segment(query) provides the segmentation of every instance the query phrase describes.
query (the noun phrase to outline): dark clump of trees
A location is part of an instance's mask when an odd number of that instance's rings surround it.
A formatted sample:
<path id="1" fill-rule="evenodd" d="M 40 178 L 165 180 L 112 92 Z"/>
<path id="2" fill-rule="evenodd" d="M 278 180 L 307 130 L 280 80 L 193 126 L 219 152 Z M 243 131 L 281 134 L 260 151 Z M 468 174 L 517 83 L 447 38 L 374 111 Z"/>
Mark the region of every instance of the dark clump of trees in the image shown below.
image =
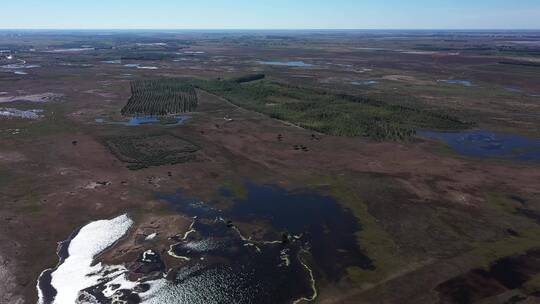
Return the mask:
<path id="1" fill-rule="evenodd" d="M 249 74 L 251 75 L 247 75 L 236 78 L 232 80 L 233 82 L 238 83 L 245 83 L 260 80 L 264 79 L 266 77 L 265 74 Z"/>
<path id="2" fill-rule="evenodd" d="M 198 103 L 197 95 L 194 87 L 190 84 L 178 79 L 160 79 L 156 80 L 152 80 L 132 81 L 131 86 L 132 96 L 120 112 L 124 115 L 167 115 L 194 111 Z"/>

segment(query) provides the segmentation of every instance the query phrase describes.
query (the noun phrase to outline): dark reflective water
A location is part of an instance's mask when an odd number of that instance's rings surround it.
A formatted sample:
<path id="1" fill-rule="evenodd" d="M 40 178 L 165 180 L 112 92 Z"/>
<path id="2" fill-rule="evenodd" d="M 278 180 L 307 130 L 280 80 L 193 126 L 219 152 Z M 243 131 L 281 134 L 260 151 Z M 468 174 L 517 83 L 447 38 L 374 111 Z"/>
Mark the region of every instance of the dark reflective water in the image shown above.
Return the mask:
<path id="1" fill-rule="evenodd" d="M 199 201 L 185 197 L 179 192 L 173 195 L 158 195 L 158 198 L 166 200 L 173 203 L 173 208 L 180 212 L 199 217 L 212 216 L 221 216 L 233 222 L 259 222 L 263 221 L 269 223 L 275 232 L 264 236 L 270 240 L 282 239 L 282 234 L 302 236 L 301 240 L 308 244 L 309 250 L 314 260 L 314 267 L 328 280 L 336 281 L 343 277 L 347 267 L 356 266 L 365 269 L 373 269 L 372 261 L 361 252 L 357 244 L 356 232 L 361 229 L 354 215 L 348 210 L 344 209 L 331 197 L 307 191 L 291 192 L 279 187 L 270 185 L 260 185 L 248 182 L 245 185 L 248 195 L 244 198 L 234 197 L 229 191 L 222 190 L 223 197 L 233 201 L 233 207 L 223 211 L 212 209 Z"/>
<path id="2" fill-rule="evenodd" d="M 337 281 L 343 276 L 347 267 L 356 266 L 365 269 L 373 269 L 372 261 L 361 252 L 357 244 L 356 232 L 360 230 L 360 225 L 350 210 L 343 209 L 334 198 L 311 192 L 290 192 L 285 189 L 276 186 L 247 183 L 248 196 L 244 198 L 233 198 L 235 205 L 229 212 L 230 216 L 245 221 L 256 219 L 267 219 L 276 229 L 296 235 L 302 234 L 304 238 L 310 245 L 310 251 L 315 261 L 316 267 L 324 273 L 328 279 Z M 231 197 L 229 193 L 223 192 Z"/>
<path id="3" fill-rule="evenodd" d="M 514 160 L 533 161 L 540 161 L 540 139 L 532 139 L 516 135 L 498 133 L 484 130 L 470 130 L 472 131 L 452 132 L 418 131 L 417 135 L 424 137 L 441 140 L 450 146 L 453 150 L 462 155 L 475 157 L 488 158 L 497 158 Z"/>

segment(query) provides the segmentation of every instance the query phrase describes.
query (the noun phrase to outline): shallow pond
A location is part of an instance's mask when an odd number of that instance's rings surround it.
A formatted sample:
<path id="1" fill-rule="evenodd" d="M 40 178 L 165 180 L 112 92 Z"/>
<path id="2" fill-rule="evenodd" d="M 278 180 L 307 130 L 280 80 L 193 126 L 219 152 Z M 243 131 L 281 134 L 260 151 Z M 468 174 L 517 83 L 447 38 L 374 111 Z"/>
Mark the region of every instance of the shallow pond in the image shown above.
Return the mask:
<path id="1" fill-rule="evenodd" d="M 357 245 L 356 234 L 360 227 L 355 217 L 349 210 L 342 208 L 334 198 L 309 191 L 299 191 L 291 192 L 279 187 L 271 185 L 261 185 L 248 182 L 244 185 L 248 194 L 243 198 L 234 197 L 228 190 L 222 190 L 222 195 L 233 202 L 233 206 L 225 210 L 212 209 L 196 200 L 184 197 L 181 192 L 174 195 L 159 195 L 158 198 L 172 202 L 177 211 L 194 216 L 220 216 L 233 221 L 248 222 L 258 222 L 262 221 L 269 224 L 274 231 L 284 232 L 290 235 L 302 235 L 302 240 L 309 244 L 310 252 L 315 260 L 318 270 L 322 271 L 328 280 L 339 280 L 344 274 L 347 267 L 355 266 L 365 269 L 369 269 L 373 267 L 369 258 L 361 253 Z M 268 237 L 280 239 L 281 235 L 268 235 Z"/>
<path id="2" fill-rule="evenodd" d="M 297 67 L 311 67 L 314 65 L 312 64 L 306 63 L 303 61 L 258 61 L 259 64 L 268 65 L 280 66 Z"/>
<path id="3" fill-rule="evenodd" d="M 418 131 L 417 135 L 424 137 L 440 140 L 449 145 L 453 150 L 462 155 L 483 158 L 497 158 L 514 160 L 535 161 L 540 161 L 540 139 L 531 139 L 526 137 L 483 130 L 468 130 L 470 131 L 453 132 Z"/>
<path id="4" fill-rule="evenodd" d="M 365 80 L 361 81 L 352 81 L 351 84 L 356 85 L 375 85 L 379 83 L 378 81 L 374 80 Z"/>
<path id="5" fill-rule="evenodd" d="M 95 119 L 95 123 L 100 123 L 117 125 L 130 126 L 153 125 L 176 126 L 184 123 L 191 117 L 186 116 L 162 117 L 158 116 L 136 116 L 131 118 L 127 121 L 116 121 L 108 122 L 104 119 L 100 118 Z"/>
<path id="6" fill-rule="evenodd" d="M 448 84 L 453 84 L 460 85 L 464 86 L 469 87 L 473 86 L 473 83 L 471 81 L 467 80 L 439 80 L 439 82 L 444 82 Z"/>

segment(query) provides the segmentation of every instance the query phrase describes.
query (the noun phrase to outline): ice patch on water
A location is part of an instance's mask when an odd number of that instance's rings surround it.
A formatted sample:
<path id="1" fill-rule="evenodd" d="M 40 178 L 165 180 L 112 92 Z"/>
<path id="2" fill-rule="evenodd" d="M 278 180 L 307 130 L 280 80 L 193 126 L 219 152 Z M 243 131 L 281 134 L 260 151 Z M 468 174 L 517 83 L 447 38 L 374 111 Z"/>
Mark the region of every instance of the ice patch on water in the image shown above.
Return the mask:
<path id="1" fill-rule="evenodd" d="M 118 276 L 110 282 L 119 281 L 124 285 L 129 282 L 123 279 L 123 274 L 127 271 L 123 266 L 111 267 L 104 267 L 99 263 L 93 265 L 95 255 L 96 256 L 111 246 L 123 236 L 124 236 L 134 222 L 125 214 L 110 220 L 101 220 L 93 222 L 83 227 L 75 237 L 70 242 L 68 250 L 69 255 L 64 261 L 52 274 L 51 284 L 57 292 L 54 303 L 75 303 L 77 299 L 79 292 L 84 289 L 98 284 L 102 276 L 91 274 L 100 273 L 111 273 L 107 276 Z"/>
<path id="2" fill-rule="evenodd" d="M 141 69 L 156 70 L 160 68 L 153 66 L 143 66 L 140 64 L 126 64 L 123 66 L 127 67 Z"/>

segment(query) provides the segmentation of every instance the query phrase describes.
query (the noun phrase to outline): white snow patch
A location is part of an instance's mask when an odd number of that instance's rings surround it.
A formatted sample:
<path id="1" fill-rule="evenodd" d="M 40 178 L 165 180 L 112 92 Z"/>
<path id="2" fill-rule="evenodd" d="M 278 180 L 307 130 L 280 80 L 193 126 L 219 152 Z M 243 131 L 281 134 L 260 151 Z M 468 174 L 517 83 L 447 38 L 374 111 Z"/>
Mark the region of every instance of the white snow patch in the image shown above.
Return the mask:
<path id="1" fill-rule="evenodd" d="M 95 221 L 83 227 L 76 236 L 71 241 L 68 250 L 69 256 L 52 274 L 51 284 L 56 289 L 57 293 L 54 303 L 62 304 L 65 303 L 75 303 L 80 290 L 93 286 L 99 283 L 100 276 L 90 275 L 99 272 L 104 272 L 104 270 L 112 270 L 108 267 L 103 267 L 100 263 L 93 265 L 94 257 L 102 252 L 124 236 L 134 222 L 125 214 L 112 219 Z M 127 282 L 122 275 L 126 271 L 124 267 L 116 267 L 112 275 L 115 274 L 119 277 L 113 281 L 120 280 L 125 283 Z"/>
<path id="2" fill-rule="evenodd" d="M 157 237 L 157 233 L 153 233 L 151 234 L 147 236 L 146 236 L 145 240 L 148 241 L 150 241 L 156 238 Z"/>

